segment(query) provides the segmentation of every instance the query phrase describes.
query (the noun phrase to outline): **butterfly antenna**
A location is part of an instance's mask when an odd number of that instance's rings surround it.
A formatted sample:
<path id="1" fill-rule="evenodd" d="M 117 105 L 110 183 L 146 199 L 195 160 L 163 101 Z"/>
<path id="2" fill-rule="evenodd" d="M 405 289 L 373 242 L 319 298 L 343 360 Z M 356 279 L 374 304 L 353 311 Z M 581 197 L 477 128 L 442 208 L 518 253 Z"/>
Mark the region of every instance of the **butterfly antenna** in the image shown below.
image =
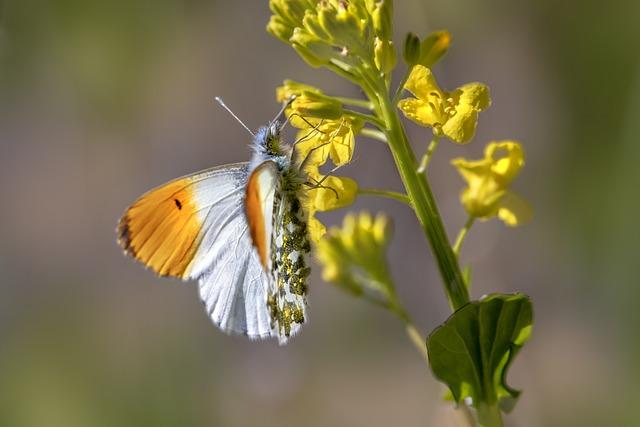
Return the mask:
<path id="1" fill-rule="evenodd" d="M 223 101 L 222 98 L 216 96 L 215 99 L 220 105 L 222 107 L 251 134 L 253 136 L 255 136 L 254 132 L 229 108 Z"/>
<path id="2" fill-rule="evenodd" d="M 297 97 L 294 95 L 292 95 L 284 102 L 279 112 L 278 113 L 270 123 L 274 123 L 278 120 L 279 120 L 281 116 L 283 116 L 286 110 L 291 104 L 295 99 Z M 289 120 L 287 119 L 283 125 L 282 126 L 281 131 L 286 126 Z"/>

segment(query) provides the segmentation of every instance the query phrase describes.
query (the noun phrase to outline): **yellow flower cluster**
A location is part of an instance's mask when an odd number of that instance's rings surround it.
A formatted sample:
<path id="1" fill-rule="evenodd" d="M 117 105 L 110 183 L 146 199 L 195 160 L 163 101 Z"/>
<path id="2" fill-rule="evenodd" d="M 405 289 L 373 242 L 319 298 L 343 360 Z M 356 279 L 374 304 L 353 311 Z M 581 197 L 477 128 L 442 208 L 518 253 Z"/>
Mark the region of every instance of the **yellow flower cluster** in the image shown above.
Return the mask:
<path id="1" fill-rule="evenodd" d="M 396 65 L 396 52 L 391 40 L 392 32 L 392 2 L 388 0 L 324 0 L 320 1 L 306 0 L 270 0 L 270 7 L 273 14 L 267 26 L 267 31 L 292 46 L 305 61 L 314 67 L 327 66 L 338 68 L 352 79 L 357 79 L 359 75 L 357 69 L 364 60 L 375 65 L 382 74 L 388 74 Z"/>
<path id="2" fill-rule="evenodd" d="M 309 229 L 312 240 L 316 242 L 325 234 L 326 228 L 315 216 L 315 212 L 334 210 L 350 205 L 355 199 L 358 188 L 357 183 L 352 178 L 322 175 L 320 168 L 330 160 L 337 168 L 352 161 L 356 135 L 363 127 L 362 121 L 344 114 L 340 103 L 333 98 L 326 96 L 318 88 L 292 81 L 285 81 L 283 86 L 278 88 L 276 94 L 277 99 L 282 102 L 295 97 L 287 111 L 287 115 L 291 124 L 299 130 L 295 147 L 296 151 L 295 156 L 299 166 L 305 174 L 311 186 L 307 191 L 306 206 L 309 217 Z"/>
<path id="3" fill-rule="evenodd" d="M 524 164 L 524 154 L 521 146 L 516 142 L 512 141 L 490 142 L 485 149 L 485 155 L 483 159 L 477 160 L 468 160 L 461 158 L 454 159 L 452 163 L 457 169 L 468 185 L 462 192 L 461 201 L 466 211 L 475 218 L 486 219 L 496 216 L 510 226 L 517 226 L 529 220 L 532 215 L 531 209 L 527 203 L 518 196 L 509 190 L 510 184 L 519 173 Z"/>
<path id="4" fill-rule="evenodd" d="M 391 234 L 391 229 L 388 219 L 383 215 L 377 215 L 374 219 L 369 213 L 363 212 L 358 215 L 348 214 L 344 219 L 342 228 L 332 228 L 323 239 L 319 242 L 317 254 L 323 268 L 322 276 L 325 281 L 333 283 L 356 295 L 360 295 L 367 289 L 374 290 L 386 296 L 392 291 L 392 286 L 387 265 L 386 253 Z"/>

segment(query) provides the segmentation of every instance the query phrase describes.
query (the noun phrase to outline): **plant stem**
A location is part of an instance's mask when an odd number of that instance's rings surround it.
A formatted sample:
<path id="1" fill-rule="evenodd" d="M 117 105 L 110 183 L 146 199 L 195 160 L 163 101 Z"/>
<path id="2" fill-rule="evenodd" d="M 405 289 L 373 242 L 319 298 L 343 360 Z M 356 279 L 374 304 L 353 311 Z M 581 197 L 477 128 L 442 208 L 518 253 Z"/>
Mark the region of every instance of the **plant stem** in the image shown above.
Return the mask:
<path id="1" fill-rule="evenodd" d="M 453 251 L 456 256 L 458 256 L 462 245 L 467 235 L 475 220 L 475 217 L 469 216 L 464 226 L 460 231 L 456 239 L 455 243 L 453 247 Z"/>
<path id="2" fill-rule="evenodd" d="M 476 420 L 470 408 L 465 404 L 460 404 L 454 409 L 459 426 L 470 427 L 476 427 Z"/>
<path id="3" fill-rule="evenodd" d="M 333 97 L 337 100 L 343 104 L 357 107 L 369 110 L 373 110 L 373 105 L 370 101 L 364 100 L 345 97 Z"/>
<path id="4" fill-rule="evenodd" d="M 439 137 L 434 136 L 429 145 L 426 152 L 423 156 L 419 167 L 417 171 L 419 173 L 424 173 L 426 170 L 434 152 L 437 147 L 439 143 Z"/>
<path id="5" fill-rule="evenodd" d="M 428 240 L 435 258 L 444 283 L 445 291 L 453 309 L 458 309 L 469 301 L 468 293 L 456 257 L 451 248 L 445 229 L 429 184 L 424 175 L 416 172 L 416 159 L 407 138 L 395 106 L 387 96 L 378 96 L 382 118 L 386 125 L 385 131 L 393 157 L 408 195 L 412 201 L 418 219 Z M 379 91 L 383 90 L 384 85 L 380 84 Z"/>
<path id="6" fill-rule="evenodd" d="M 410 199 L 407 195 L 400 193 L 392 191 L 376 189 L 360 188 L 362 189 L 358 189 L 358 194 L 363 195 L 370 195 L 384 197 L 396 200 L 406 204 L 412 208 L 412 204 Z"/>
<path id="7" fill-rule="evenodd" d="M 374 125 L 379 128 L 383 128 L 384 124 L 376 117 L 372 115 L 362 113 L 357 111 L 351 110 L 346 110 L 345 108 L 344 113 L 347 115 L 363 120 L 363 121 Z"/>
<path id="8" fill-rule="evenodd" d="M 479 403 L 477 408 L 478 422 L 478 427 L 503 427 L 504 425 L 501 412 L 497 405 L 490 405 L 483 403 Z"/>
<path id="9" fill-rule="evenodd" d="M 395 105 L 397 104 L 404 89 L 404 87 L 409 78 L 410 75 L 413 69 L 413 66 L 410 66 L 405 73 L 402 78 L 392 99 L 392 104 Z"/>
<path id="10" fill-rule="evenodd" d="M 426 339 L 420 334 L 416 328 L 410 321 L 405 321 L 405 330 L 409 338 L 414 345 L 418 351 L 422 356 L 427 364 L 429 362 L 427 349 L 426 346 Z"/>
<path id="11" fill-rule="evenodd" d="M 365 127 L 360 132 L 361 135 L 377 140 L 384 143 L 387 143 L 386 135 L 382 132 L 376 129 Z"/>
<path id="12" fill-rule="evenodd" d="M 414 325 L 408 313 L 400 303 L 394 288 L 394 289 L 389 296 L 389 310 L 393 312 L 405 325 L 405 331 L 409 339 L 414 345 L 425 361 L 429 366 L 429 361 L 425 338 L 420 333 Z"/>

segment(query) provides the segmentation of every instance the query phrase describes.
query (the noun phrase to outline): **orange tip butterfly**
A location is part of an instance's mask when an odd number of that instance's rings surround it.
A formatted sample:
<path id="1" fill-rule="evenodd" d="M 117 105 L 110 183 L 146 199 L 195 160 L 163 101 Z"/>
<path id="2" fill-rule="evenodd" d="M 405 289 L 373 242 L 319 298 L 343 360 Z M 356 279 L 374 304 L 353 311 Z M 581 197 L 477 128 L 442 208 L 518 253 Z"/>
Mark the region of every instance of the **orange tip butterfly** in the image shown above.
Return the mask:
<path id="1" fill-rule="evenodd" d="M 171 181 L 144 194 L 127 209 L 118 224 L 118 241 L 127 253 L 160 275 L 198 281 L 200 296 L 212 321 L 225 333 L 245 335 L 252 339 L 277 338 L 282 345 L 301 328 L 307 316 L 306 309 L 307 280 L 310 270 L 304 259 L 310 250 L 306 215 L 301 202 L 305 178 L 296 163 L 294 145 L 283 143 L 281 136 L 282 125 L 276 118 L 267 126 L 260 128 L 255 135 L 243 124 L 253 136 L 253 155 L 250 162 L 222 165 Z M 218 98 L 219 103 L 236 117 Z"/>

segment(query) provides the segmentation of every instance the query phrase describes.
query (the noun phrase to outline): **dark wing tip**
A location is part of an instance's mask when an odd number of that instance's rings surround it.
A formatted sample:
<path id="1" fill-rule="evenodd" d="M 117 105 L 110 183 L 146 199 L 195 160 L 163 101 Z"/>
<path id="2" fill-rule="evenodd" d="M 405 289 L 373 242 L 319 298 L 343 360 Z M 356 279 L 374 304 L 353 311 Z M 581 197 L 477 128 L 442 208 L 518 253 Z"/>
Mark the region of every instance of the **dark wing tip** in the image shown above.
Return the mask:
<path id="1" fill-rule="evenodd" d="M 116 231 L 118 236 L 117 241 L 127 255 L 130 255 L 136 258 L 136 254 L 132 244 L 130 232 L 128 213 L 125 213 L 120 219 L 118 223 Z"/>

